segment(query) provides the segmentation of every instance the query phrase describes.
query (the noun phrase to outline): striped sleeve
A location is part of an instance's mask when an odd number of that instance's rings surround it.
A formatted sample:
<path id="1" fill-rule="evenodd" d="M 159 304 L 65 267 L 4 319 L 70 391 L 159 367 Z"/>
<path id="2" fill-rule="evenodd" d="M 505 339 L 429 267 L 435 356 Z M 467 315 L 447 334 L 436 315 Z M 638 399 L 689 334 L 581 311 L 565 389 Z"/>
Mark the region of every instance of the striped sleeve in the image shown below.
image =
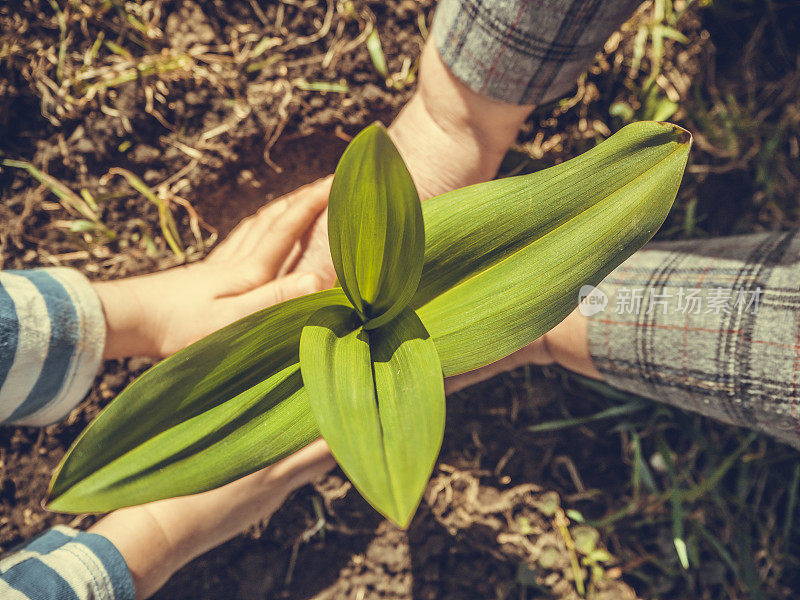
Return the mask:
<path id="1" fill-rule="evenodd" d="M 557 99 L 573 88 L 579 75 L 586 69 L 608 38 L 633 12 L 642 0 L 441 0 L 437 7 L 433 28 L 434 41 L 443 61 L 460 80 L 475 91 L 512 104 L 540 104 Z"/>
<path id="2" fill-rule="evenodd" d="M 88 280 L 75 269 L 58 267 L 16 271 L 0 271 L 0 423 L 40 426 L 49 424 L 66 416 L 85 396 L 99 368 L 105 343 L 105 320 L 99 299 Z"/>
<path id="3" fill-rule="evenodd" d="M 63 526 L 57 526 L 18 548 L 0 560 L 0 598 L 7 600 L 134 600 L 134 584 L 129 570 L 123 557 L 110 541 L 98 534 L 82 532 Z"/>

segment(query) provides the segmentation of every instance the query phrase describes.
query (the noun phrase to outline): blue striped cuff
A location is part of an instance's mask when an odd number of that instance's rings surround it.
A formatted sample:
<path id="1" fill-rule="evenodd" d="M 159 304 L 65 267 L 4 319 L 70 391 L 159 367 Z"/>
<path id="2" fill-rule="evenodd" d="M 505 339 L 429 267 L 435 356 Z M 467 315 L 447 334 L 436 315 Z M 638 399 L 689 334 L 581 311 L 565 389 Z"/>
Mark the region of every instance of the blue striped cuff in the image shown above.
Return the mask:
<path id="1" fill-rule="evenodd" d="M 104 537 L 96 534 L 80 532 L 66 526 L 57 526 L 25 544 L 0 560 L 0 597 L 10 600 L 134 600 L 135 595 L 132 577 L 123 557 L 112 543 Z"/>
<path id="2" fill-rule="evenodd" d="M 99 368 L 105 343 L 105 320 L 99 298 L 87 279 L 75 269 L 58 267 L 16 271 L 0 271 L 0 422 L 39 426 L 47 425 L 66 416 L 85 396 Z"/>

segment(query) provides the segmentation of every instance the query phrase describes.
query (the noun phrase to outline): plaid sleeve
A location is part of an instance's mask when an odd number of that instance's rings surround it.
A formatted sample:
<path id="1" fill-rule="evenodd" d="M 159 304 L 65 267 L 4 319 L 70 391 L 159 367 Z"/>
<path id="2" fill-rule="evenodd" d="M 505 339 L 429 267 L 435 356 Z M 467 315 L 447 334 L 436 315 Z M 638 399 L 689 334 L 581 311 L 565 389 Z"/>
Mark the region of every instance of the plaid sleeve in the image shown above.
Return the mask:
<path id="1" fill-rule="evenodd" d="M 134 584 L 125 560 L 112 543 L 104 537 L 96 534 L 83 532 L 64 526 L 57 526 L 23 545 L 0 559 L 0 598 L 8 600 L 134 600 Z"/>
<path id="2" fill-rule="evenodd" d="M 724 422 L 753 428 L 800 448 L 800 239 L 800 231 L 648 245 L 610 274 L 593 294 L 601 299 L 590 304 L 589 349 L 598 368 L 612 386 L 706 415 Z"/>
<path id="3" fill-rule="evenodd" d="M 444 62 L 458 78 L 475 91 L 514 104 L 539 104 L 553 100 L 567 93 L 611 34 L 631 15 L 641 0 L 441 0 L 436 11 L 433 28 L 434 42 Z"/>
<path id="4" fill-rule="evenodd" d="M 100 365 L 105 342 L 105 319 L 99 298 L 87 278 L 75 269 L 59 267 L 0 272 L 0 423 L 43 426 L 63 418 L 82 400 L 92 383 Z"/>

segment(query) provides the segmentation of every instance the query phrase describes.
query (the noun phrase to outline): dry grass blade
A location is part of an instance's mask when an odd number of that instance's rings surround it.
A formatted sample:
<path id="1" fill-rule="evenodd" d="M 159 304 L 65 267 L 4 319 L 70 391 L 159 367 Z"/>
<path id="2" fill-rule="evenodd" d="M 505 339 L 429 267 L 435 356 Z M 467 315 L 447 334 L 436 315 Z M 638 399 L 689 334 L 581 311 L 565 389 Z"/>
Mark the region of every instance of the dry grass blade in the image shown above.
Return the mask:
<path id="1" fill-rule="evenodd" d="M 218 238 L 218 233 L 217 229 L 210 225 L 204 220 L 200 216 L 189 201 L 171 192 L 169 196 L 172 201 L 184 208 L 189 216 L 190 229 L 192 232 L 199 247 L 212 247 Z M 200 229 L 201 227 L 206 230 L 210 234 L 208 239 L 204 240 Z"/>
<path id="2" fill-rule="evenodd" d="M 67 20 L 65 15 L 59 6 L 56 0 L 49 0 L 51 6 L 56 14 L 59 29 L 60 39 L 58 55 L 57 74 L 57 78 L 60 83 L 63 79 L 66 51 L 68 41 L 67 32 Z"/>
<path id="3" fill-rule="evenodd" d="M 35 179 L 53 193 L 59 200 L 64 209 L 74 215 L 80 215 L 88 222 L 92 224 L 92 228 L 108 240 L 112 240 L 116 237 L 115 233 L 103 224 L 98 213 L 98 208 L 96 203 L 88 201 L 91 197 L 86 190 L 82 190 L 82 194 L 88 195 L 88 198 L 80 196 L 60 181 L 48 174 L 43 172 L 27 161 L 8 159 L 2 159 L 0 162 L 3 166 L 21 169 L 26 171 Z"/>
<path id="4" fill-rule="evenodd" d="M 25 170 L 33 177 L 58 197 L 65 209 L 72 213 L 76 212 L 89 220 L 95 222 L 99 222 L 99 218 L 86 201 L 61 182 L 48 174 L 43 172 L 30 163 L 26 161 L 7 159 L 2 159 L 0 163 L 4 166 L 16 168 Z"/>
<path id="5" fill-rule="evenodd" d="M 182 242 L 173 216 L 169 205 L 169 201 L 154 192 L 146 183 L 133 173 L 123 168 L 114 167 L 101 179 L 101 183 L 105 183 L 111 176 L 118 175 L 124 177 L 132 188 L 138 192 L 157 207 L 159 216 L 159 222 L 164 238 L 168 245 L 175 255 L 182 259 L 185 256 Z"/>

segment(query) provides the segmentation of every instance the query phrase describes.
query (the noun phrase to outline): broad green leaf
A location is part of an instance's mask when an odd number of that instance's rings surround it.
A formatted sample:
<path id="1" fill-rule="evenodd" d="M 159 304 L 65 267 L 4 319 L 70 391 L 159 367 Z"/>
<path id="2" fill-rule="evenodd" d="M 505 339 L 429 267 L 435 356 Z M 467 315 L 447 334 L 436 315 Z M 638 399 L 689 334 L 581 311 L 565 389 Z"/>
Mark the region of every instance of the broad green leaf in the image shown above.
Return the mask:
<path id="1" fill-rule="evenodd" d="M 288 447 L 305 446 L 318 437 L 297 363 L 293 364 L 226 401 L 212 406 L 197 414 L 172 423 L 168 428 L 145 435 L 140 443 L 118 458 L 100 467 L 89 476 L 78 480 L 62 495 L 55 498 L 49 505 L 52 510 L 66 510 L 70 512 L 106 512 L 122 505 L 137 504 L 142 493 L 142 479 L 148 479 L 147 495 L 154 499 L 203 491 L 224 485 L 241 474 L 255 471 L 261 464 L 270 464 L 286 455 L 280 450 Z M 127 428 L 139 429 L 135 423 L 129 422 Z M 110 451 L 116 450 L 116 445 L 111 444 Z"/>
<path id="2" fill-rule="evenodd" d="M 255 313 L 207 337 L 154 366 L 125 389 L 81 434 L 56 472 L 49 491 L 50 509 L 70 512 L 103 511 L 165 497 L 188 494 L 219 486 L 288 455 L 287 449 L 302 447 L 319 436 L 302 389 L 297 353 L 302 325 L 320 308 L 335 304 L 347 305 L 347 298 L 336 289 L 297 298 Z"/>
<path id="3" fill-rule="evenodd" d="M 676 195 L 689 152 L 690 136 L 684 130 L 666 123 L 634 123 L 578 158 L 535 174 L 486 183 L 442 195 L 423 203 L 426 233 L 425 268 L 412 304 L 435 343 L 445 376 L 484 366 L 514 351 L 545 333 L 576 306 L 581 285 L 595 284 L 646 242 L 661 225 Z M 285 404 L 292 435 L 282 435 L 284 422 L 267 415 L 257 441 L 269 449 L 248 462 L 230 459 L 238 447 L 249 448 L 237 432 L 199 437 L 191 452 L 211 458 L 186 465 L 187 478 L 174 481 L 174 473 L 132 451 L 183 421 L 229 401 L 298 362 L 299 333 L 310 315 L 326 305 L 349 303 L 341 290 L 332 290 L 271 308 L 238 322 L 160 363 L 123 391 L 87 429 L 68 453 L 51 487 L 52 507 L 67 512 L 99 511 L 197 491 L 240 477 L 299 449 L 319 434 L 304 393 L 293 387 L 280 388 L 283 398 L 272 397 L 276 408 Z M 115 476 L 125 481 L 125 493 L 104 495 L 102 504 L 93 502 L 90 483 L 77 487 L 78 480 L 100 477 L 108 489 Z M 229 454 L 204 451 L 230 442 Z M 168 435 L 161 438 L 166 457 L 171 447 Z M 207 479 L 206 471 L 214 471 L 214 480 Z"/>
<path id="4" fill-rule="evenodd" d="M 311 408 L 321 432 L 342 468 L 367 501 L 388 518 L 401 527 L 407 526 L 417 507 L 439 451 L 444 429 L 444 391 L 442 373 L 434 344 L 416 314 L 407 308 L 394 320 L 382 327 L 368 331 L 361 327 L 353 310 L 341 307 L 323 308 L 313 315 L 303 330 L 300 343 L 300 365 Z"/>
<path id="5" fill-rule="evenodd" d="M 445 399 L 443 375 L 435 344 L 416 313 L 407 307 L 394 321 L 378 329 L 369 331 L 374 375 L 388 467 L 400 512 L 396 523 L 403 527 L 407 526 L 417 508 L 441 447 L 445 422 Z"/>
<path id="6" fill-rule="evenodd" d="M 444 194 L 423 203 L 427 240 L 425 266 L 419 288 L 412 303 L 436 343 L 446 377 L 487 365 L 526 345 L 559 323 L 578 304 L 578 291 L 583 284 L 597 285 L 607 274 L 648 241 L 662 224 L 675 198 L 687 160 L 691 139 L 689 132 L 668 123 L 643 122 L 629 125 L 597 147 L 567 162 L 534 174 L 493 181 Z"/>
<path id="7" fill-rule="evenodd" d="M 422 213 L 415 186 L 399 154 L 381 125 L 370 126 L 357 135 L 347 148 L 336 169 L 330 195 L 328 219 L 330 248 L 335 270 L 344 292 L 364 319 L 368 328 L 374 328 L 390 321 L 407 305 L 417 288 L 422 270 L 425 247 Z"/>

